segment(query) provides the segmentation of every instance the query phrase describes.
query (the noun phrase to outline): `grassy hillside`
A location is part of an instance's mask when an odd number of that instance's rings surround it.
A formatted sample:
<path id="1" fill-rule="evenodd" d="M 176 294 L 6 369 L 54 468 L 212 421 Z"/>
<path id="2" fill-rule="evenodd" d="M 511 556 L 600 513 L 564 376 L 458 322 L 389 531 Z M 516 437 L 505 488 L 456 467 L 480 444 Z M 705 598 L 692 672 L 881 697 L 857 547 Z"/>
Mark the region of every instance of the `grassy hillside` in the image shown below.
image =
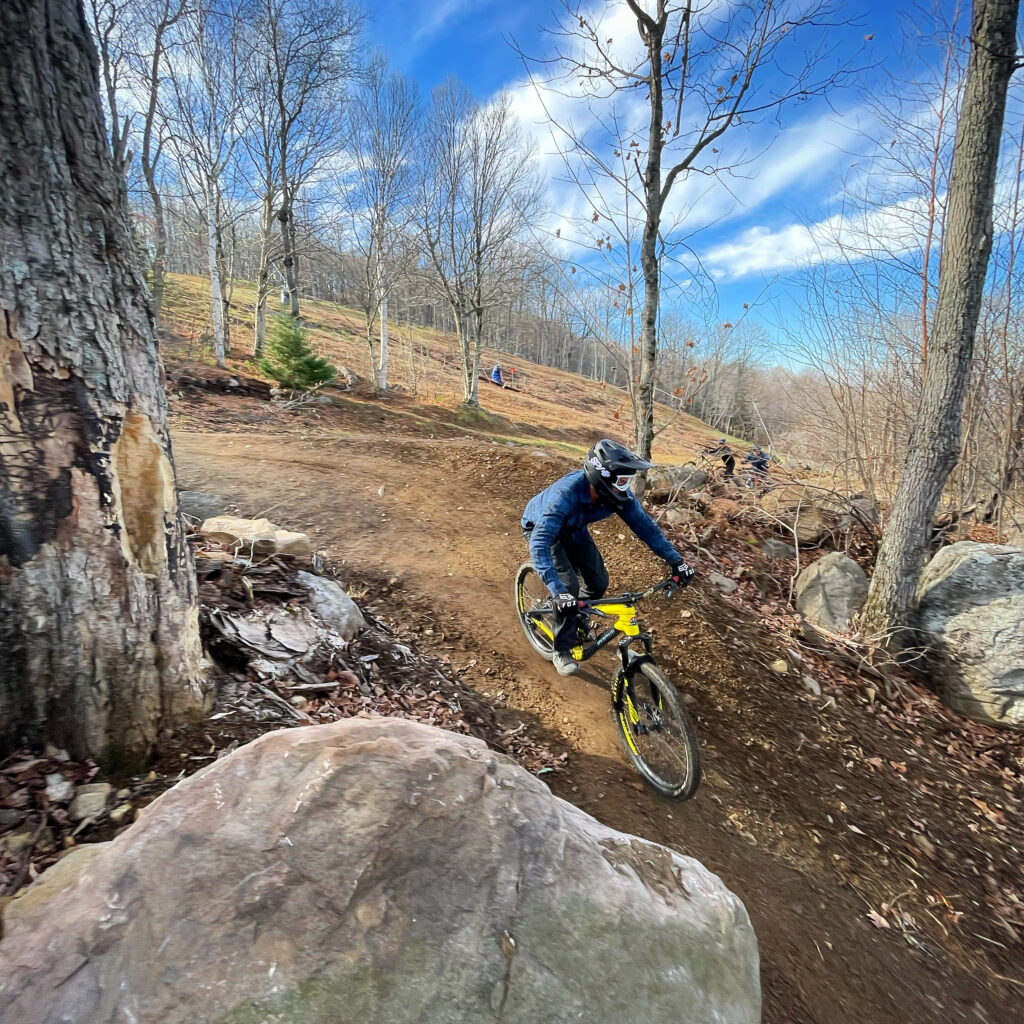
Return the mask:
<path id="1" fill-rule="evenodd" d="M 485 411 L 479 414 L 462 409 L 459 361 L 456 337 L 432 329 L 390 325 L 390 380 L 396 393 L 377 399 L 368 387 L 359 388 L 349 399 L 349 411 L 364 419 L 370 412 L 366 405 L 377 405 L 392 420 L 406 419 L 421 432 L 427 426 L 507 438 L 520 437 L 557 443 L 572 449 L 582 448 L 601 435 L 628 441 L 632 433 L 628 396 L 624 391 L 599 382 L 485 349 L 481 366 L 487 372 L 495 361 L 514 366 L 523 391 L 503 390 L 481 380 L 479 397 Z M 205 278 L 169 275 L 167 283 L 161 341 L 166 361 L 196 360 L 212 363 L 209 291 Z M 359 311 L 331 303 L 306 301 L 302 309 L 313 349 L 336 364 L 347 366 L 365 380 L 370 376 L 370 363 Z M 712 430 L 699 420 L 659 405 L 656 413 L 657 425 L 668 424 L 655 440 L 655 454 L 659 461 L 675 462 L 691 460 L 696 445 L 712 436 Z M 252 357 L 254 287 L 239 282 L 233 296 L 231 367 L 239 372 L 260 376 Z"/>

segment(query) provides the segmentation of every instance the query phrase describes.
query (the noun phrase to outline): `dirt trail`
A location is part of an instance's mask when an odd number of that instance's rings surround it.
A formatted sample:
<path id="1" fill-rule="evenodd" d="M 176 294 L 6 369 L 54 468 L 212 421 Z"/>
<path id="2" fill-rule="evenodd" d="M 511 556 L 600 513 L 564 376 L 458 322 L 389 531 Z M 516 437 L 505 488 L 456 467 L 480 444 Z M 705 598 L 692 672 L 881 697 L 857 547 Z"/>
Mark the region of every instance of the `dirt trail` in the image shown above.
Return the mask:
<path id="1" fill-rule="evenodd" d="M 376 435 L 330 439 L 260 433 L 178 432 L 173 441 L 181 486 L 217 492 L 247 515 L 265 515 L 290 529 L 305 529 L 355 585 L 364 580 L 368 601 L 381 613 L 419 630 L 424 648 L 450 657 L 465 683 L 512 709 L 532 714 L 567 743 L 570 766 L 552 782 L 553 790 L 610 826 L 662 843 L 701 860 L 743 898 L 761 943 L 765 1020 L 771 1024 L 839 1024 L 843 1022 L 974 1021 L 1002 1024 L 1021 1019 L 1014 991 L 983 976 L 952 939 L 948 947 L 911 949 L 898 934 L 873 928 L 858 877 L 864 866 L 822 846 L 814 837 L 826 817 L 824 793 L 838 791 L 869 821 L 883 796 L 861 795 L 819 751 L 816 720 L 805 695 L 780 690 L 750 656 L 751 638 L 742 636 L 701 586 L 649 611 L 660 659 L 674 679 L 697 697 L 697 718 L 708 768 L 706 781 L 696 799 L 681 805 L 661 800 L 642 784 L 621 755 L 608 709 L 606 661 L 575 679 L 562 679 L 530 651 L 520 633 L 511 602 L 511 575 L 526 555 L 517 521 L 527 498 L 570 466 L 544 451 L 477 440 L 391 439 Z M 614 520 L 598 525 L 598 538 L 616 585 L 631 586 L 660 575 L 661 567 Z M 878 855 L 865 843 L 865 861 Z"/>

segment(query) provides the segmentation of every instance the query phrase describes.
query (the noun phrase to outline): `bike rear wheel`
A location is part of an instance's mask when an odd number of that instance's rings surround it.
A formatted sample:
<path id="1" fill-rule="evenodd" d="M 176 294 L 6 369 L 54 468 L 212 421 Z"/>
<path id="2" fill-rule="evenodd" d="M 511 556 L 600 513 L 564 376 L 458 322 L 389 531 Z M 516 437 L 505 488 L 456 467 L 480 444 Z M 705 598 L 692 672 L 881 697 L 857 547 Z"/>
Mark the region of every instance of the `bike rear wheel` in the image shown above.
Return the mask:
<path id="1" fill-rule="evenodd" d="M 653 662 L 642 660 L 630 666 L 625 675 L 618 678 L 613 699 L 616 723 L 627 754 L 634 766 L 649 785 L 662 795 L 679 800 L 689 799 L 696 791 L 701 781 L 701 761 L 699 743 L 691 718 L 668 677 Z"/>
<path id="2" fill-rule="evenodd" d="M 549 661 L 553 658 L 553 644 L 554 634 L 549 616 L 539 620 L 530 617 L 527 613 L 539 605 L 551 601 L 551 596 L 531 563 L 524 563 L 517 571 L 515 578 L 515 605 L 520 624 L 527 639 L 536 652 Z"/>

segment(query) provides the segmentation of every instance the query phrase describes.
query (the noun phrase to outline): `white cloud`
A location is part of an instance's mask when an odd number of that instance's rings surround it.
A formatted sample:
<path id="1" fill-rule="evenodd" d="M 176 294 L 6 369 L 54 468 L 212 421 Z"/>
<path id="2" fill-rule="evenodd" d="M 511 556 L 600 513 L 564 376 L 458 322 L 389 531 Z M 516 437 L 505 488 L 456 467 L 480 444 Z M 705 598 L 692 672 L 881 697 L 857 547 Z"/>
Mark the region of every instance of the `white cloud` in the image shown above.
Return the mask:
<path id="1" fill-rule="evenodd" d="M 928 213 L 927 197 L 915 196 L 903 201 L 852 216 L 840 213 L 813 224 L 791 224 L 775 229 L 758 226 L 748 228 L 730 241 L 713 246 L 705 255 L 705 262 L 716 280 L 733 280 L 751 274 L 794 269 L 842 259 L 860 259 L 872 256 L 900 256 L 921 249 L 922 228 Z"/>
<path id="2" fill-rule="evenodd" d="M 480 5 L 474 0 L 442 0 L 431 7 L 429 16 L 417 27 L 413 35 L 414 41 L 418 42 L 435 36 L 445 25 L 449 21 L 471 6 L 476 8 Z"/>

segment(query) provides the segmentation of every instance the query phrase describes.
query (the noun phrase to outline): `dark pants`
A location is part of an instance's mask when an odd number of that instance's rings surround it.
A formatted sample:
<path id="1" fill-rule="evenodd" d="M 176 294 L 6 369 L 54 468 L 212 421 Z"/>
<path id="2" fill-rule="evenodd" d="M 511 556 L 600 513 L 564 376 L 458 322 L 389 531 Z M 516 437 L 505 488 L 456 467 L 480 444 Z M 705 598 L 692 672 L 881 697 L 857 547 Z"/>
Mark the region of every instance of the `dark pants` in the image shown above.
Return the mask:
<path id="1" fill-rule="evenodd" d="M 582 599 L 594 599 L 603 596 L 609 586 L 609 576 L 600 552 L 590 535 L 585 533 L 579 541 L 561 537 L 551 547 L 552 558 L 559 576 L 568 591 Z M 577 612 L 571 611 L 567 613 L 559 613 L 555 625 L 554 649 L 566 652 L 578 643 L 577 631 L 581 620 Z M 524 535 L 529 543 L 530 533 L 524 530 Z"/>
<path id="2" fill-rule="evenodd" d="M 722 460 L 725 468 L 724 479 L 727 480 L 732 480 L 734 475 L 735 465 L 735 457 L 731 456 L 723 456 Z"/>

